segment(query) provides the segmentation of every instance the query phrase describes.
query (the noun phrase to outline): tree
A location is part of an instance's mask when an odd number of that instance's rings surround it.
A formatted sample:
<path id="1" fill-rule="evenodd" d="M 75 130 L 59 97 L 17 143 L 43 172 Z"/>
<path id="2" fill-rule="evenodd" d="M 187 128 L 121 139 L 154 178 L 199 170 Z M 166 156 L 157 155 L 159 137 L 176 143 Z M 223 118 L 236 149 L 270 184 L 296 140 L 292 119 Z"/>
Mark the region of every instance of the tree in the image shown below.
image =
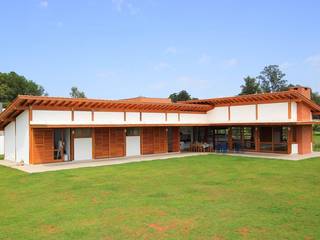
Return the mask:
<path id="1" fill-rule="evenodd" d="M 71 89 L 70 96 L 73 98 L 86 98 L 85 94 L 84 92 L 79 90 L 77 87 L 73 86 Z"/>
<path id="2" fill-rule="evenodd" d="M 191 100 L 195 100 L 198 98 L 192 98 L 190 94 L 185 90 L 184 90 L 180 91 L 181 92 L 171 94 L 169 97 L 172 101 L 173 102 L 184 101 Z"/>
<path id="3" fill-rule="evenodd" d="M 312 92 L 312 94 L 311 99 L 319 105 L 320 105 L 320 94 L 317 92 Z"/>
<path id="4" fill-rule="evenodd" d="M 285 90 L 288 88 L 287 80 L 284 79 L 285 75 L 281 70 L 280 70 L 278 65 L 267 65 L 263 70 L 257 78 L 258 79 L 260 80 L 261 87 L 262 91 L 267 93 L 270 92 L 277 92 Z"/>
<path id="5" fill-rule="evenodd" d="M 239 95 L 253 94 L 260 93 L 261 93 L 260 83 L 255 78 L 248 76 L 245 78 L 244 79 L 244 85 L 241 85 L 241 93 Z"/>
<path id="6" fill-rule="evenodd" d="M 25 77 L 14 72 L 6 73 L 1 73 L 0 71 L 0 102 L 2 102 L 5 107 L 13 100 L 19 95 L 29 95 L 38 96 L 47 95 L 47 94 L 42 86 L 38 84 L 31 80 L 26 79 Z"/>

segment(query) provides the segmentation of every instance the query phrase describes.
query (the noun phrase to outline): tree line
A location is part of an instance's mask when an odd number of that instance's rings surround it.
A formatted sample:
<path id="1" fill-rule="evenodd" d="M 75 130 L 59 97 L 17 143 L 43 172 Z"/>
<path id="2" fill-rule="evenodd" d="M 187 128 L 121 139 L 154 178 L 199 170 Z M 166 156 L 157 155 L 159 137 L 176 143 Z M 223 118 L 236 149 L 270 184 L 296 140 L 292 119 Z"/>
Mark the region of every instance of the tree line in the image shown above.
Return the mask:
<path id="1" fill-rule="evenodd" d="M 240 87 L 239 95 L 276 92 L 288 90 L 291 87 L 299 86 L 288 83 L 288 82 L 285 78 L 286 74 L 281 71 L 278 65 L 268 65 L 261 71 L 259 75 L 255 77 L 249 76 L 245 77 L 243 83 Z M 4 73 L 0 72 L 0 102 L 2 102 L 5 107 L 19 95 L 26 95 L 43 96 L 48 94 L 42 86 L 31 80 L 26 79 L 25 77 L 14 72 Z M 198 99 L 190 95 L 185 89 L 179 92 L 170 94 L 168 98 L 169 98 L 174 102 L 191 100 Z M 69 97 L 76 98 L 86 98 L 86 95 L 84 91 L 80 91 L 77 87 L 73 86 L 70 90 Z M 312 100 L 320 105 L 320 94 L 317 92 L 312 92 Z"/>

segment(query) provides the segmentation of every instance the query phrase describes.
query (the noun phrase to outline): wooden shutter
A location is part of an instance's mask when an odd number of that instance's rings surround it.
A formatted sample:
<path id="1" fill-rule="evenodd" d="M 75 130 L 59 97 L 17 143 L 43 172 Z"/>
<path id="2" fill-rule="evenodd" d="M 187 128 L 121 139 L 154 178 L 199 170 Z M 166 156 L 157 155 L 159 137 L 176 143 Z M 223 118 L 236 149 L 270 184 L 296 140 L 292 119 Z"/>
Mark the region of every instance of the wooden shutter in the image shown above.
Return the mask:
<path id="1" fill-rule="evenodd" d="M 109 149 L 110 151 L 109 144 L 109 128 L 97 128 L 93 131 L 95 131 L 94 138 L 95 150 L 95 154 L 94 158 L 105 158 L 109 157 Z"/>
<path id="2" fill-rule="evenodd" d="M 165 153 L 169 150 L 167 150 L 168 146 L 167 137 L 167 132 L 165 127 L 155 127 L 154 130 L 154 153 Z"/>
<path id="3" fill-rule="evenodd" d="M 124 128 L 110 128 L 110 157 L 120 157 L 125 156 L 125 135 Z"/>
<path id="4" fill-rule="evenodd" d="M 34 129 L 33 132 L 33 144 L 32 148 L 31 148 L 33 152 L 32 157 L 33 155 L 32 163 L 35 164 L 47 163 L 54 162 L 54 144 L 53 129 Z"/>
<path id="5" fill-rule="evenodd" d="M 165 127 L 144 127 L 146 128 L 142 128 L 142 154 L 167 153 L 166 152 L 168 151 L 167 132 Z"/>
<path id="6" fill-rule="evenodd" d="M 179 152 L 180 150 L 180 134 L 179 127 L 172 127 L 172 151 L 175 152 Z"/>
<path id="7" fill-rule="evenodd" d="M 154 135 L 153 128 L 151 127 L 144 127 L 146 128 L 142 128 L 142 154 L 150 154 L 154 153 Z"/>

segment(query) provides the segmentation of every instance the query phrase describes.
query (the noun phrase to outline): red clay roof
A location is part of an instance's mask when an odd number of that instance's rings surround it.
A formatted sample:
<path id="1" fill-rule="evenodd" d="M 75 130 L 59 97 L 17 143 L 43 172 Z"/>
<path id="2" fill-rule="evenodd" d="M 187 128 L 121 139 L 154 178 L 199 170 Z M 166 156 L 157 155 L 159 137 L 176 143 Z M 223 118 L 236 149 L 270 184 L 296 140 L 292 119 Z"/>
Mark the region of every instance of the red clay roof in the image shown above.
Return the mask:
<path id="1" fill-rule="evenodd" d="M 158 103 L 172 103 L 171 99 L 169 98 L 156 98 L 144 97 L 140 96 L 142 97 L 137 97 L 125 99 L 123 99 L 121 100 L 136 102 L 141 102 Z"/>
<path id="2" fill-rule="evenodd" d="M 214 98 L 194 100 L 185 101 L 181 101 L 180 103 L 201 104 L 210 104 L 214 106 L 236 105 L 241 104 L 249 104 L 262 103 L 288 101 L 290 100 L 299 102 L 303 102 L 310 107 L 315 114 L 320 111 L 320 106 L 297 91 L 290 90 L 290 91 L 277 92 L 273 93 L 265 93 L 259 94 L 243 95 L 231 97 Z"/>
<path id="3" fill-rule="evenodd" d="M 63 110 L 82 110 L 109 111 L 148 112 L 177 112 L 192 113 L 194 112 L 205 113 L 214 107 L 212 105 L 200 104 L 172 103 L 150 102 L 145 102 L 130 100 L 105 100 L 97 99 L 75 98 L 48 97 L 42 96 L 31 96 L 19 95 L 0 115 L 0 128 L 2 128 L 11 121 L 23 111 L 31 107 L 34 109 Z"/>

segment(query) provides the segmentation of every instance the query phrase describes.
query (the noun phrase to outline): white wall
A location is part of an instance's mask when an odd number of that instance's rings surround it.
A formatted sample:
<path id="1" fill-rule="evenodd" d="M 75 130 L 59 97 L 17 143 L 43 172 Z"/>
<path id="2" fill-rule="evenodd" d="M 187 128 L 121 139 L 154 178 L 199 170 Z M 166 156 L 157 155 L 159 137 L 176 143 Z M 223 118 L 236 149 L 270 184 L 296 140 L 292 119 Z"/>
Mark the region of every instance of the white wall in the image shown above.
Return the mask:
<path id="1" fill-rule="evenodd" d="M 5 158 L 6 160 L 15 161 L 15 125 L 15 121 L 11 121 L 4 129 L 5 142 L 4 146 Z"/>
<path id="2" fill-rule="evenodd" d="M 123 124 L 124 122 L 124 112 L 95 112 L 94 115 L 94 123 L 99 124 Z M 92 123 L 91 121 L 90 123 Z"/>
<path id="3" fill-rule="evenodd" d="M 72 119 L 72 112 L 70 111 L 62 111 L 42 110 L 33 110 L 32 113 L 32 119 L 31 124 L 70 124 Z"/>
<path id="4" fill-rule="evenodd" d="M 16 162 L 21 162 L 22 160 L 25 164 L 29 164 L 29 112 L 26 110 L 16 117 Z"/>
<path id="5" fill-rule="evenodd" d="M 90 111 L 74 111 L 74 122 L 76 122 L 78 124 L 91 122 L 92 118 L 92 112 Z"/>
<path id="6" fill-rule="evenodd" d="M 2 131 L 0 131 L 0 154 L 3 155 L 4 153 L 4 132 Z"/>
<path id="7" fill-rule="evenodd" d="M 295 143 L 293 145 L 292 143 L 291 152 L 293 154 L 298 154 L 298 145 L 299 144 Z"/>
<path id="8" fill-rule="evenodd" d="M 126 123 L 129 124 L 139 124 L 140 122 L 140 113 L 138 112 L 127 112 L 126 115 Z"/>
<path id="9" fill-rule="evenodd" d="M 228 122 L 228 107 L 217 107 L 207 112 L 208 118 L 208 122 L 212 123 L 227 122 Z"/>
<path id="10" fill-rule="evenodd" d="M 92 158 L 92 138 L 75 138 L 74 141 L 74 160 L 91 160 Z"/>
<path id="11" fill-rule="evenodd" d="M 181 113 L 180 116 L 180 123 L 185 124 L 189 124 L 196 123 L 200 124 L 203 123 L 207 123 L 208 121 L 207 114 L 189 114 Z"/>
<path id="12" fill-rule="evenodd" d="M 126 136 L 126 156 L 136 156 L 141 155 L 140 148 L 140 136 Z"/>
<path id="13" fill-rule="evenodd" d="M 258 115 L 259 121 L 266 122 L 289 121 L 288 120 L 288 103 L 286 102 L 282 102 L 284 103 L 273 103 L 263 104 L 259 104 L 258 109 Z"/>
<path id="14" fill-rule="evenodd" d="M 291 102 L 291 120 L 293 121 L 297 121 L 297 103 L 295 102 Z"/>
<path id="15" fill-rule="evenodd" d="M 156 124 L 165 123 L 165 113 L 142 113 L 142 123 L 149 124 Z"/>
<path id="16" fill-rule="evenodd" d="M 167 123 L 177 123 L 178 121 L 178 113 L 167 113 Z"/>
<path id="17" fill-rule="evenodd" d="M 38 110 L 33 110 L 33 119 L 31 124 L 44 124 L 61 125 L 59 124 L 72 125 L 82 124 L 99 125 L 103 124 L 110 125 L 115 124 L 119 125 L 124 124 L 176 124 L 190 124 L 223 123 L 228 123 L 245 122 L 249 123 L 254 122 L 284 122 L 297 121 L 297 103 L 292 101 L 291 105 L 292 119 L 288 119 L 288 105 L 287 101 L 282 103 L 274 103 L 258 104 L 258 120 L 256 120 L 256 104 L 246 105 L 230 106 L 230 121 L 229 118 L 228 106 L 216 107 L 205 114 L 180 113 L 180 122 L 178 117 L 178 113 L 167 113 L 167 122 L 166 120 L 165 113 L 142 112 L 142 121 L 140 121 L 140 112 L 126 112 L 126 122 L 124 119 L 124 112 L 94 112 L 94 121 L 92 121 L 91 111 L 74 111 L 74 121 L 71 121 L 71 111 L 60 111 Z"/>
<path id="18" fill-rule="evenodd" d="M 255 122 L 256 120 L 256 105 L 242 105 L 238 106 L 231 106 L 230 109 L 230 121 L 235 122 Z"/>

